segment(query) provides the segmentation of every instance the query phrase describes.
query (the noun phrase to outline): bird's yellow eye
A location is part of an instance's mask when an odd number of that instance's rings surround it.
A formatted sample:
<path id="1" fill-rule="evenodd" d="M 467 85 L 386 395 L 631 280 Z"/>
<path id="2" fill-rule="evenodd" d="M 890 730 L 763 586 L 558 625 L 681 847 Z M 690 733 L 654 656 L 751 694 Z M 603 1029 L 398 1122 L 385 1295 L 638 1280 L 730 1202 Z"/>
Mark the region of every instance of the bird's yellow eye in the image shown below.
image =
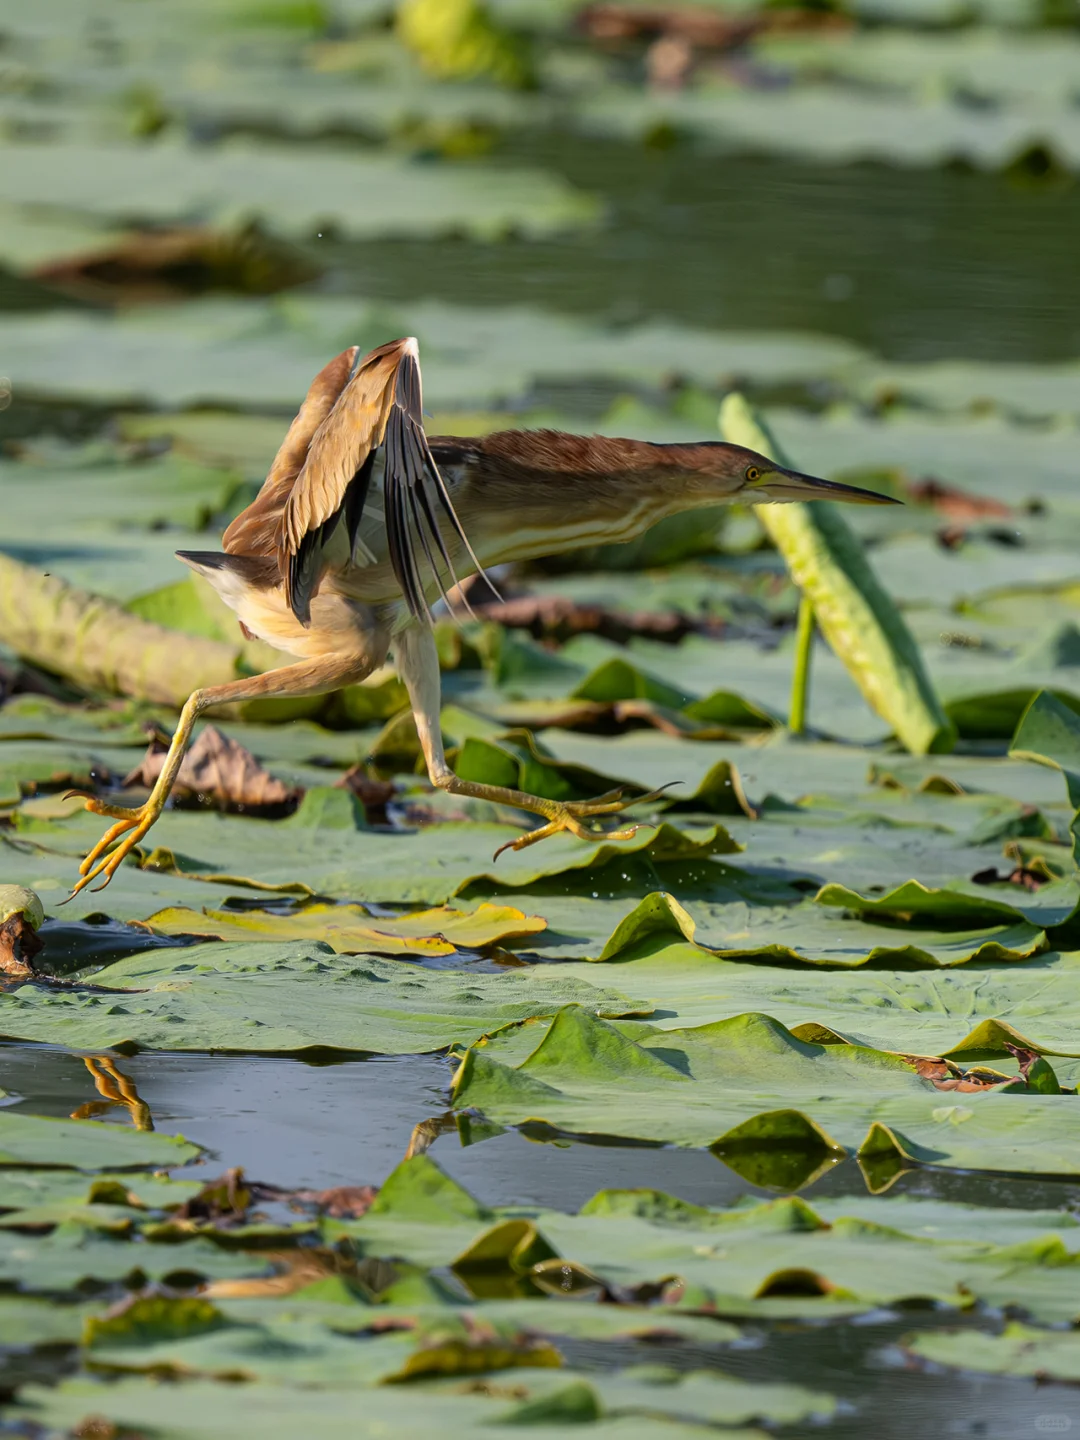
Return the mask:
<path id="1" fill-rule="evenodd" d="M 755 466 L 749 466 L 745 473 L 745 478 L 748 483 L 753 483 L 761 478 L 761 472 L 759 468 Z"/>

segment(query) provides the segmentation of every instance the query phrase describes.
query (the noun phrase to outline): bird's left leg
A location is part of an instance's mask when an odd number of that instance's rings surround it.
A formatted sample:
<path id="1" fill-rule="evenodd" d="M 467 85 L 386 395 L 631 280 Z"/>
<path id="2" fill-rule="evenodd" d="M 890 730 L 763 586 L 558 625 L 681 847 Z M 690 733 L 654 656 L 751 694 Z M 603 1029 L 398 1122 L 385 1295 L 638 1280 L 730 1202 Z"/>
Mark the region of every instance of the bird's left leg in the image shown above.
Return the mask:
<path id="1" fill-rule="evenodd" d="M 544 817 L 546 823 L 498 849 L 496 856 L 506 849 L 520 850 L 564 829 L 585 840 L 630 840 L 644 822 L 633 824 L 624 829 L 605 832 L 588 828 L 582 821 L 594 817 L 618 813 L 633 805 L 660 798 L 662 790 L 624 800 L 622 788 L 587 801 L 560 802 L 506 787 L 463 780 L 454 774 L 446 762 L 439 723 L 441 686 L 438 656 L 433 634 L 428 627 L 413 623 L 394 638 L 394 656 L 398 673 L 407 688 L 431 784 L 449 793 L 532 811 Z"/>
<path id="2" fill-rule="evenodd" d="M 264 697 L 297 697 L 324 693 L 364 679 L 374 666 L 353 656 L 347 657 L 323 657 L 193 692 L 185 704 L 159 776 L 145 804 L 133 809 L 114 806 L 92 796 L 84 796 L 88 811 L 115 819 L 113 824 L 80 864 L 80 876 L 69 899 L 100 877 L 104 877 L 98 890 L 109 883 L 122 861 L 141 840 L 162 813 L 179 771 L 197 718 L 212 707 Z M 110 854 L 108 849 L 123 835 L 121 842 Z"/>

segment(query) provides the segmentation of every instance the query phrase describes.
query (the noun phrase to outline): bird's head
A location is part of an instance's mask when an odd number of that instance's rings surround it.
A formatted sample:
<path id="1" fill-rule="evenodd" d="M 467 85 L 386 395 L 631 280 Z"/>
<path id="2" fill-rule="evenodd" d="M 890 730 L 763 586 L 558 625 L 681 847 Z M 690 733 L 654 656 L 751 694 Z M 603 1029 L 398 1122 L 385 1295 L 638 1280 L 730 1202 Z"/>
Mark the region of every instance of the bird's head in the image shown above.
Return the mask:
<path id="1" fill-rule="evenodd" d="M 691 485 L 701 503 L 733 502 L 751 504 L 797 501 L 828 500 L 874 505 L 902 503 L 889 496 L 850 485 L 818 478 L 783 467 L 760 453 L 732 444 L 713 442 L 686 448 L 695 451 Z"/>

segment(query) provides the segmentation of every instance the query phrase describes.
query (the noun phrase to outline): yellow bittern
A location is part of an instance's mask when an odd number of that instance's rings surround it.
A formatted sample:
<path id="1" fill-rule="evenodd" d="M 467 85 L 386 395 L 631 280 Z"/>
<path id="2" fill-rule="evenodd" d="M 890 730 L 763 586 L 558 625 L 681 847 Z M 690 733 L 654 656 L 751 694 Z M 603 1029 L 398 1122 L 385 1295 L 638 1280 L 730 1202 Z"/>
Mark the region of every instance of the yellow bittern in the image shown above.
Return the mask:
<path id="1" fill-rule="evenodd" d="M 546 822 L 513 842 L 515 850 L 564 829 L 586 839 L 597 834 L 582 822 L 638 804 L 616 792 L 585 802 L 558 802 L 504 787 L 462 780 L 447 766 L 440 731 L 440 673 L 429 605 L 466 575 L 503 562 L 526 560 L 600 542 L 627 541 L 667 515 L 724 502 L 758 503 L 821 498 L 861 503 L 894 503 L 882 495 L 786 470 L 758 453 L 727 443 L 659 444 L 538 430 L 505 431 L 478 438 L 427 438 L 422 423 L 421 376 L 415 338 L 385 344 L 364 357 L 353 346 L 332 360 L 315 378 L 256 498 L 225 530 L 222 552 L 179 552 L 179 558 L 206 577 L 237 615 L 244 633 L 301 658 L 297 664 L 193 692 L 184 707 L 159 779 L 144 806 L 127 810 L 88 796 L 87 808 L 115 821 L 82 862 L 74 894 L 101 876 L 103 886 L 162 813 L 198 716 L 214 706 L 261 697 L 314 695 L 363 680 L 392 655 L 408 692 L 431 784 L 445 791 L 536 812 Z M 608 833 L 607 838 L 628 839 L 637 826 Z"/>

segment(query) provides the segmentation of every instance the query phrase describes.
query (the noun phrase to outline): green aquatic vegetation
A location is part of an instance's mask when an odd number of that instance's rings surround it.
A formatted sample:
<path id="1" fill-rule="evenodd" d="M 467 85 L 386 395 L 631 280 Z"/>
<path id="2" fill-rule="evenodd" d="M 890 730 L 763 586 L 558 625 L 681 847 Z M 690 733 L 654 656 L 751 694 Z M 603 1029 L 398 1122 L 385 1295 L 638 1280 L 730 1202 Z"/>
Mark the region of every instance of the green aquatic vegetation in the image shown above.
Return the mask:
<path id="1" fill-rule="evenodd" d="M 997 960 L 938 969 L 890 968 L 886 965 L 848 965 L 844 969 L 723 959 L 662 935 L 609 962 L 611 978 L 656 1005 L 658 1013 L 649 1020 L 664 1029 L 707 1025 L 752 1011 L 764 1012 L 807 1041 L 827 1044 L 838 1041 L 905 1054 L 947 1057 L 964 1063 L 992 1058 L 994 1064 L 1008 1063 L 1010 1045 L 1052 1055 L 1074 1055 L 1078 1048 L 1069 999 L 1076 985 L 1077 954 L 1051 952 L 1020 964 L 1000 965 Z M 596 976 L 595 964 L 564 964 L 560 969 L 569 977 Z M 519 1033 L 523 1059 L 540 1037 L 528 1028 Z M 509 1043 L 510 1032 L 502 1033 L 499 1044 Z"/>
<path id="2" fill-rule="evenodd" d="M 596 221 L 597 204 L 555 177 L 537 172 L 445 168 L 445 172 L 426 172 L 392 156 L 323 154 L 317 161 L 263 144 L 224 144 L 207 153 L 163 139 L 140 148 L 113 145 L 5 146 L 5 165 L 0 187 L 0 202 L 31 208 L 54 205 L 57 194 L 64 194 L 66 209 L 105 220 L 177 225 L 195 218 L 223 229 L 260 220 L 284 238 L 315 238 L 320 226 L 333 226 L 342 235 L 355 239 L 400 234 L 436 235 L 455 230 L 494 240 L 513 228 L 539 237 Z M 382 204 L 372 208 L 365 196 L 379 192 Z"/>
<path id="3" fill-rule="evenodd" d="M 1052 1332 L 1016 1322 L 1007 1325 L 1000 1335 L 988 1335 L 973 1331 L 946 1331 L 917 1332 L 906 1339 L 903 1349 L 912 1356 L 941 1365 L 992 1374 L 1031 1377 L 1043 1382 L 1050 1380 L 1076 1383 L 1080 1378 L 1080 1350 L 1075 1333 Z"/>
<path id="4" fill-rule="evenodd" d="M 915 754 L 951 750 L 956 740 L 923 666 L 921 655 L 891 597 L 880 584 L 846 521 L 827 504 L 765 506 L 761 516 L 823 634 L 847 667 L 872 708 L 893 725 L 902 743 Z M 741 396 L 729 395 L 720 411 L 720 426 L 724 439 L 776 455 L 776 443 L 763 429 Z M 805 729 L 807 678 L 796 671 L 796 685 L 801 684 L 798 731 Z M 809 636 L 801 664 L 809 667 Z"/>
<path id="5" fill-rule="evenodd" d="M 453 955 L 460 949 L 479 949 L 503 943 L 521 942 L 545 929 L 546 920 L 524 915 L 519 909 L 482 903 L 471 913 L 446 906 L 401 917 L 374 917 L 360 907 L 322 904 L 309 905 L 287 916 L 267 911 L 193 911 L 181 907 L 156 913 L 146 922 L 158 933 L 178 935 L 217 935 L 226 940 L 249 940 L 262 936 L 279 941 L 290 938 L 323 940 L 339 953 L 358 952 L 427 956 Z"/>
<path id="6" fill-rule="evenodd" d="M 669 823 L 642 830 L 629 842 L 587 842 L 568 836 L 553 837 L 552 844 L 492 858 L 498 847 L 521 833 L 508 824 L 458 822 L 390 832 L 368 827 L 356 798 L 341 788 L 309 789 L 296 813 L 281 822 L 232 818 L 209 812 L 168 812 L 155 836 L 156 847 L 146 852 L 143 865 L 151 871 L 235 887 L 308 896 L 319 895 L 346 899 L 443 904 L 471 882 L 487 877 L 496 884 L 522 886 L 543 877 L 598 868 L 625 855 L 641 854 L 654 862 L 699 859 L 735 852 L 741 847 L 716 823 L 682 827 Z M 79 855 L 89 847 L 96 820 L 85 814 L 58 821 L 23 818 L 15 834 L 27 847 L 21 869 L 34 870 L 48 854 Z M 282 837 L 289 836 L 288 850 L 282 850 Z"/>
<path id="7" fill-rule="evenodd" d="M 502 1267 L 505 1279 L 529 1277 L 546 1294 L 555 1294 L 560 1268 L 569 1267 L 585 1292 L 606 1284 L 623 1292 L 663 1279 L 660 1301 L 682 1313 L 740 1317 L 797 1316 L 822 1318 L 920 1298 L 967 1310 L 974 1295 L 1009 1295 L 1022 1306 L 1029 1291 L 1039 1297 L 1029 1308 L 1041 1318 L 1064 1301 L 1075 1270 L 1075 1252 L 1066 1246 L 1076 1222 L 1056 1211 L 1031 1220 L 1016 1241 L 1016 1212 L 973 1231 L 967 1225 L 971 1208 L 930 1199 L 884 1200 L 882 1221 L 876 1220 L 878 1199 L 838 1200 L 816 1206 L 794 1195 L 722 1209 L 700 1206 L 652 1189 L 609 1190 L 598 1193 L 575 1214 L 525 1207 L 484 1208 L 425 1156 L 406 1161 L 387 1179 L 383 1204 L 360 1219 L 333 1225 L 359 1255 L 393 1254 L 416 1266 L 450 1266 L 460 1282 L 479 1288 Z M 797 1275 L 804 1279 L 798 1288 L 784 1282 Z M 476 1262 L 486 1255 L 487 1275 Z M 658 1310 L 664 1324 L 672 1311 Z"/>
<path id="8" fill-rule="evenodd" d="M 482 0 L 401 0 L 396 13 L 397 32 L 405 45 L 417 55 L 426 70 L 441 78 L 468 80 L 482 75 L 510 87 L 526 87 L 533 78 L 527 48 L 522 38 L 499 25 Z"/>
<path id="9" fill-rule="evenodd" d="M 664 1143 L 733 1148 L 756 1142 L 814 1143 L 825 1150 L 855 1150 L 870 1157 L 887 1150 L 929 1164 L 1009 1170 L 1025 1168 L 1056 1174 L 1080 1170 L 1080 1154 L 1071 1143 L 1072 1121 L 1066 1097 L 1029 1094 L 1026 1083 L 1002 1075 L 946 1094 L 908 1058 L 832 1041 L 826 1045 L 800 1039 L 767 1015 L 748 1014 L 686 1030 L 659 1030 L 643 1025 L 629 1033 L 572 1008 L 563 1009 L 532 1051 L 517 1063 L 503 1064 L 497 1036 L 467 1052 L 454 1082 L 454 1104 L 502 1124 L 541 1123 L 572 1133 L 618 1135 Z"/>
<path id="10" fill-rule="evenodd" d="M 174 1137 L 126 1130 L 94 1122 L 76 1122 L 32 1116 L 10 1111 L 0 1111 L 0 1165 L 16 1167 L 52 1166 L 83 1171 L 105 1171 L 128 1168 L 136 1169 L 183 1164 L 197 1155 L 200 1147 Z"/>
<path id="11" fill-rule="evenodd" d="M 552 1014 L 569 997 L 605 1014 L 643 1014 L 652 1009 L 595 982 L 541 977 L 515 970 L 496 974 L 427 970 L 370 956 L 340 958 L 324 943 L 263 944 L 256 941 L 163 949 L 127 958 L 98 972 L 90 985 L 49 989 L 28 985 L 5 994 L 0 1012 L 0 1032 L 9 1037 L 65 1044 L 92 1051 L 125 1048 L 207 1051 L 283 1052 L 330 1051 L 411 1054 L 442 1049 L 512 1021 Z"/>

